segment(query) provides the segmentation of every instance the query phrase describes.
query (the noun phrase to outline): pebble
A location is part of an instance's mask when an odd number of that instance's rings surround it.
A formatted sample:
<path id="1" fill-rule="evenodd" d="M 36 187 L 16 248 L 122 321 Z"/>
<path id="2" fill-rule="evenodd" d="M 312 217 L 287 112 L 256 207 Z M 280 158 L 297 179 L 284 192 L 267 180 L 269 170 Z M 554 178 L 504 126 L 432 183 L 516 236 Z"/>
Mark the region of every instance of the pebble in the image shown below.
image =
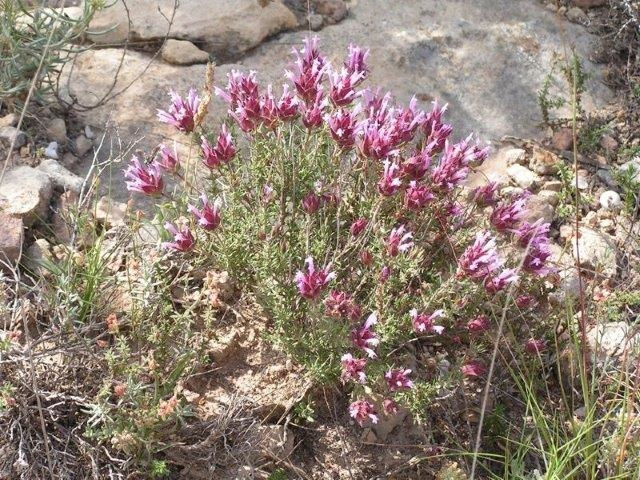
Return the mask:
<path id="1" fill-rule="evenodd" d="M 541 179 L 538 175 L 527 168 L 521 165 L 517 164 L 513 164 L 507 168 L 507 173 L 518 186 L 525 189 L 529 189 L 534 188 L 540 185 Z"/>
<path id="2" fill-rule="evenodd" d="M 538 147 L 534 147 L 532 157 L 529 164 L 529 168 L 538 174 L 545 175 L 550 175 L 556 173 L 558 164 L 562 161 L 557 155 L 547 150 Z"/>
<path id="3" fill-rule="evenodd" d="M 67 130 L 66 125 L 64 119 L 60 118 L 53 118 L 49 123 L 46 129 L 46 133 L 49 139 L 62 144 L 66 143 L 67 137 Z"/>
<path id="4" fill-rule="evenodd" d="M 557 149 L 562 151 L 571 150 L 573 145 L 573 131 L 569 128 L 561 128 L 553 133 L 552 140 L 551 140 L 553 147 Z"/>
<path id="5" fill-rule="evenodd" d="M 518 164 L 522 164 L 526 163 L 526 150 L 519 148 L 514 148 L 507 150 L 504 154 L 506 160 L 508 165 Z"/>
<path id="6" fill-rule="evenodd" d="M 562 191 L 563 187 L 563 185 L 562 181 L 556 180 L 552 180 L 543 183 L 542 188 L 544 190 L 558 192 Z"/>
<path id="7" fill-rule="evenodd" d="M 207 63 L 209 60 L 209 53 L 200 49 L 190 41 L 185 40 L 167 39 L 161 51 L 162 59 L 168 63 L 176 65 L 190 65 Z"/>
<path id="8" fill-rule="evenodd" d="M 312 31 L 317 31 L 321 29 L 324 21 L 324 17 L 322 15 L 315 13 L 313 13 L 307 16 L 307 24 Z"/>
<path id="9" fill-rule="evenodd" d="M 587 268 L 595 270 L 610 278 L 616 276 L 617 266 L 617 252 L 612 242 L 603 234 L 590 228 L 582 227 L 579 231 L 577 237 L 572 239 L 572 246 L 573 256 L 577 259 L 579 254 L 581 266 Z"/>
<path id="10" fill-rule="evenodd" d="M 91 140 L 84 135 L 80 135 L 76 138 L 75 143 L 76 151 L 79 156 L 83 156 L 92 148 L 93 144 Z"/>
<path id="11" fill-rule="evenodd" d="M 606 210 L 616 210 L 620 208 L 622 204 L 621 196 L 616 192 L 612 190 L 609 190 L 604 192 L 600 195 L 599 202 L 602 207 Z"/>
<path id="12" fill-rule="evenodd" d="M 84 131 L 85 136 L 89 139 L 92 140 L 95 138 L 95 134 L 92 129 L 89 125 L 86 125 Z"/>
<path id="13" fill-rule="evenodd" d="M 58 159 L 58 143 L 54 141 L 48 144 L 44 151 L 44 156 L 51 159 Z"/>
<path id="14" fill-rule="evenodd" d="M 579 190 L 585 190 L 589 188 L 589 173 L 583 170 L 579 170 L 577 173 L 577 182 L 575 176 L 571 183 L 576 186 Z"/>
<path id="15" fill-rule="evenodd" d="M 600 140 L 600 145 L 605 151 L 610 152 L 616 152 L 619 146 L 618 142 L 611 136 L 609 135 L 603 135 Z"/>
<path id="16" fill-rule="evenodd" d="M 566 13 L 566 17 L 570 22 L 583 25 L 587 25 L 589 22 L 589 18 L 585 12 L 581 8 L 577 7 L 573 7 L 568 9 Z"/>
<path id="17" fill-rule="evenodd" d="M 18 149 L 25 145 L 27 140 L 25 133 L 12 126 L 6 126 L 1 128 L 0 129 L 0 142 L 9 147 L 13 141 L 14 143 L 14 148 Z"/>
<path id="18" fill-rule="evenodd" d="M 546 201 L 551 205 L 555 207 L 558 205 L 559 201 L 559 193 L 555 191 L 549 190 L 541 190 L 537 195 L 541 198 Z"/>
<path id="19" fill-rule="evenodd" d="M 596 172 L 596 177 L 608 187 L 610 188 L 614 188 L 618 185 L 610 170 L 606 169 L 598 169 Z"/>
<path id="20" fill-rule="evenodd" d="M 27 166 L 19 166 L 6 172 L 0 187 L 0 198 L 4 198 L 4 213 L 22 218 L 26 227 L 30 226 L 38 219 L 45 219 L 49 212 L 48 208 L 53 190 L 53 185 L 48 175 L 34 168 Z"/>
<path id="21" fill-rule="evenodd" d="M 631 160 L 619 166 L 619 171 L 622 172 L 633 171 L 633 175 L 632 179 L 636 182 L 640 182 L 640 157 L 636 157 Z"/>
<path id="22" fill-rule="evenodd" d="M 0 220 L 2 227 L 0 230 L 0 268 L 3 267 L 4 262 L 8 261 L 9 264 L 14 264 L 19 258 L 22 246 L 24 227 L 22 219 L 12 216 L 5 212 L 3 208 L 0 208 Z"/>
<path id="23" fill-rule="evenodd" d="M 8 127 L 6 126 L 15 127 L 18 123 L 19 119 L 19 115 L 15 113 L 10 113 L 0 118 L 0 128 L 3 127 Z"/>
<path id="24" fill-rule="evenodd" d="M 57 161 L 53 159 L 44 159 L 37 168 L 37 169 L 47 174 L 52 181 L 55 187 L 65 190 L 70 190 L 74 192 L 79 193 L 84 182 L 84 179 L 68 170 Z"/>

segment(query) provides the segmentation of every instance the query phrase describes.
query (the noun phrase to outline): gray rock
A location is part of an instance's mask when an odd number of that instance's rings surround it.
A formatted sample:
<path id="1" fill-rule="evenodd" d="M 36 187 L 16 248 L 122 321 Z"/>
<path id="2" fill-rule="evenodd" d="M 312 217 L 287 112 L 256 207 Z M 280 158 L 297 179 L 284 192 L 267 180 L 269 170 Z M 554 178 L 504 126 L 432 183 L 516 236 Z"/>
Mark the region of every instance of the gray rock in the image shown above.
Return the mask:
<path id="1" fill-rule="evenodd" d="M 509 166 L 507 170 L 508 174 L 515 183 L 515 184 L 524 189 L 533 189 L 539 186 L 542 180 L 538 175 L 527 168 L 518 164 L 514 164 Z"/>
<path id="2" fill-rule="evenodd" d="M 552 180 L 543 183 L 542 188 L 544 190 L 558 192 L 562 191 L 563 185 L 562 181 L 556 180 Z"/>
<path id="3" fill-rule="evenodd" d="M 576 238 L 572 239 L 572 250 L 574 258 L 578 259 L 578 252 L 580 259 L 580 263 L 582 267 L 588 268 L 600 273 L 609 278 L 615 277 L 617 269 L 617 252 L 616 248 L 610 239 L 604 234 L 589 228 L 581 227 Z"/>
<path id="4" fill-rule="evenodd" d="M 189 65 L 207 63 L 209 60 L 209 54 L 190 42 L 185 40 L 168 39 L 165 43 L 161 51 L 162 59 L 169 63 L 176 65 Z"/>
<path id="5" fill-rule="evenodd" d="M 43 276 L 48 274 L 48 270 L 43 267 L 43 262 L 52 261 L 53 256 L 50 243 L 45 239 L 37 239 L 27 250 L 25 253 L 24 266 L 34 274 Z"/>
<path id="6" fill-rule="evenodd" d="M 6 127 L 8 126 L 13 127 L 17 126 L 19 119 L 19 115 L 15 113 L 10 113 L 0 118 L 0 128 L 2 127 Z"/>
<path id="7" fill-rule="evenodd" d="M 566 16 L 568 20 L 574 23 L 582 25 L 587 25 L 589 22 L 589 17 L 581 8 L 577 7 L 572 7 L 566 12 Z"/>
<path id="8" fill-rule="evenodd" d="M 84 182 L 84 179 L 68 170 L 57 161 L 52 159 L 44 159 L 37 168 L 37 169 L 47 174 L 55 186 L 64 190 L 70 190 L 74 192 L 79 193 Z"/>
<path id="9" fill-rule="evenodd" d="M 280 0 L 269 1 L 263 8 L 256 0 L 227 0 L 213 4 L 200 0 L 182 0 L 174 15 L 170 36 L 202 44 L 206 50 L 225 58 L 237 55 L 256 46 L 269 36 L 285 30 L 297 27 L 297 18 Z M 174 0 L 130 0 L 126 2 L 130 15 L 130 28 L 123 0 L 118 0 L 96 14 L 90 24 L 89 32 L 109 32 L 102 34 L 88 34 L 89 40 L 101 44 L 123 43 L 126 39 L 145 42 L 163 39 L 168 33 L 167 17 L 172 17 Z"/>
<path id="10" fill-rule="evenodd" d="M 90 125 L 86 125 L 84 131 L 85 137 L 90 140 L 96 139 L 95 138 L 95 133 L 92 129 Z"/>
<path id="11" fill-rule="evenodd" d="M 64 119 L 60 118 L 55 118 L 50 121 L 46 129 L 46 133 L 49 139 L 62 144 L 66 143 L 67 137 L 67 132 L 66 125 Z"/>
<path id="12" fill-rule="evenodd" d="M 14 127 L 10 126 L 7 126 L 0 128 L 0 141 L 7 146 L 10 146 L 13 141 L 15 150 L 16 149 L 20 148 L 26 144 L 26 134 Z"/>
<path id="13" fill-rule="evenodd" d="M 562 161 L 557 155 L 547 150 L 538 147 L 534 147 L 532 157 L 529 164 L 529 168 L 538 174 L 545 175 L 550 175 L 556 173 L 558 164 Z"/>
<path id="14" fill-rule="evenodd" d="M 508 165 L 516 164 L 525 165 L 526 163 L 526 151 L 521 148 L 510 148 L 503 152 Z"/>
<path id="15" fill-rule="evenodd" d="M 614 177 L 609 169 L 598 169 L 596 172 L 596 177 L 608 187 L 611 188 L 617 188 L 617 183 Z"/>
<path id="16" fill-rule="evenodd" d="M 2 226 L 0 229 L 0 269 L 4 269 L 4 263 L 7 262 L 12 265 L 19 259 L 22 246 L 24 228 L 22 219 L 12 216 L 5 212 L 3 208 L 0 208 L 0 222 Z"/>
<path id="17" fill-rule="evenodd" d="M 542 190 L 538 192 L 537 196 L 541 198 L 543 200 L 549 203 L 549 204 L 554 207 L 558 207 L 557 206 L 559 202 L 559 193 L 555 191 L 549 190 Z"/>
<path id="18" fill-rule="evenodd" d="M 84 156 L 93 146 L 92 141 L 84 135 L 80 135 L 76 138 L 75 143 L 76 153 L 80 156 Z"/>
<path id="19" fill-rule="evenodd" d="M 610 190 L 604 192 L 600 195 L 599 202 L 602 207 L 606 210 L 618 210 L 622 205 L 622 201 L 620 196 L 617 192 Z"/>
<path id="20" fill-rule="evenodd" d="M 34 168 L 26 166 L 20 166 L 6 172 L 0 187 L 0 206 L 3 206 L 6 213 L 21 218 L 27 228 L 38 219 L 45 219 L 48 215 L 48 208 L 53 190 L 53 186 L 51 180 L 47 174 Z"/>
<path id="21" fill-rule="evenodd" d="M 47 146 L 44 151 L 44 156 L 50 159 L 58 159 L 58 143 L 54 141 L 55 142 L 50 142 Z"/>
<path id="22" fill-rule="evenodd" d="M 572 185 L 576 186 L 580 190 L 587 190 L 590 185 L 591 176 L 588 171 L 582 170 L 578 170 L 577 174 L 572 181 Z"/>
<path id="23" fill-rule="evenodd" d="M 610 322 L 608 323 L 602 323 L 590 329 L 587 333 L 587 343 L 591 353 L 597 361 L 603 362 L 619 360 L 627 353 L 634 350 L 640 343 L 637 332 L 630 325 L 625 322 Z"/>
<path id="24" fill-rule="evenodd" d="M 321 29 L 323 25 L 324 21 L 324 17 L 320 14 L 312 13 L 307 16 L 307 24 L 309 28 L 313 31 L 317 31 Z"/>
<path id="25" fill-rule="evenodd" d="M 532 223 L 533 222 L 541 218 L 546 222 L 550 224 L 553 220 L 554 214 L 554 208 L 551 204 L 548 199 L 538 195 L 531 195 L 527 201 L 527 207 L 525 215 L 523 219 Z"/>
<path id="26" fill-rule="evenodd" d="M 344 19 L 348 12 L 346 4 L 343 0 L 316 0 L 316 12 L 322 15 L 326 18 L 328 24 L 334 24 Z"/>
<path id="27" fill-rule="evenodd" d="M 102 223 L 108 228 L 125 224 L 126 215 L 128 207 L 127 204 L 114 201 L 107 196 L 103 196 L 98 201 L 94 210 L 94 215 L 97 220 Z"/>

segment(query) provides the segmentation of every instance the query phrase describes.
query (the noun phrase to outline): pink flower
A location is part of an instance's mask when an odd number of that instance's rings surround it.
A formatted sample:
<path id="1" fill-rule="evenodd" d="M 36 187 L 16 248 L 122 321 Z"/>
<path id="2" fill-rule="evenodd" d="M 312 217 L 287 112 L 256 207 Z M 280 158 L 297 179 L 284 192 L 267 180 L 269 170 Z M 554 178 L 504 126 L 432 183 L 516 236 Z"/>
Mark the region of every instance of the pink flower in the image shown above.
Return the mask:
<path id="1" fill-rule="evenodd" d="M 273 188 L 269 185 L 264 183 L 262 193 L 262 199 L 261 197 L 262 202 L 266 204 L 271 202 L 273 199 L 275 194 Z"/>
<path id="2" fill-rule="evenodd" d="M 429 315 L 425 313 L 418 313 L 417 309 L 412 309 L 409 313 L 411 317 L 412 321 L 413 330 L 418 333 L 432 332 L 438 334 L 442 334 L 444 330 L 444 326 L 435 325 L 436 318 L 444 318 L 444 311 L 439 309 Z"/>
<path id="3" fill-rule="evenodd" d="M 384 164 L 383 174 L 377 185 L 380 193 L 385 196 L 390 196 L 396 193 L 402 184 L 401 179 L 395 174 L 399 169 L 398 165 L 385 159 Z"/>
<path id="4" fill-rule="evenodd" d="M 341 378 L 342 382 L 345 383 L 351 379 L 360 383 L 365 383 L 366 377 L 364 370 L 367 362 L 366 359 L 356 359 L 349 353 L 342 355 L 341 360 L 342 371 Z"/>
<path id="5" fill-rule="evenodd" d="M 391 369 L 385 373 L 385 379 L 387 382 L 388 387 L 391 392 L 404 389 L 409 389 L 413 388 L 413 382 L 407 377 L 411 373 L 411 369 Z"/>
<path id="6" fill-rule="evenodd" d="M 302 209 L 308 214 L 312 214 L 316 213 L 319 209 L 321 205 L 322 199 L 314 192 L 310 192 L 301 200 Z"/>
<path id="7" fill-rule="evenodd" d="M 222 163 L 227 163 L 234 157 L 236 150 L 232 138 L 225 125 L 222 125 L 215 147 L 212 147 L 211 145 L 205 137 L 201 137 L 202 142 L 201 145 L 204 164 L 211 169 L 219 167 Z"/>
<path id="8" fill-rule="evenodd" d="M 369 50 L 363 51 L 360 47 L 350 44 L 348 48 L 348 55 L 347 59 L 344 64 L 347 70 L 351 74 L 361 74 L 361 80 L 365 78 L 368 72 L 368 68 L 366 64 L 367 58 L 369 54 Z"/>
<path id="9" fill-rule="evenodd" d="M 336 273 L 330 272 L 328 266 L 322 269 L 318 270 L 315 269 L 313 258 L 310 255 L 305 261 L 307 272 L 298 271 L 295 276 L 295 281 L 297 284 L 300 295 L 309 300 L 317 298 L 317 297 L 328 282 L 336 278 Z"/>
<path id="10" fill-rule="evenodd" d="M 142 165 L 138 157 L 134 155 L 132 158 L 132 162 L 124 172 L 126 180 L 127 190 L 142 193 L 146 195 L 158 195 L 162 193 L 164 186 L 160 165 L 154 161 L 151 165 L 145 166 Z"/>
<path id="11" fill-rule="evenodd" d="M 316 96 L 313 102 L 305 103 L 300 106 L 300 110 L 302 115 L 302 121 L 305 127 L 309 129 L 317 128 L 322 125 L 324 111 L 327 106 L 327 100 L 323 96 L 323 91 L 321 86 L 319 85 Z"/>
<path id="12" fill-rule="evenodd" d="M 467 325 L 468 330 L 473 333 L 480 333 L 489 329 L 490 325 L 490 320 L 484 315 L 479 315 L 468 322 Z"/>
<path id="13" fill-rule="evenodd" d="M 163 110 L 157 109 L 157 116 L 159 121 L 173 125 L 179 132 L 189 133 L 193 131 L 195 127 L 195 116 L 198 110 L 200 103 L 200 99 L 195 88 L 191 88 L 189 92 L 186 100 L 174 91 L 170 89 L 169 94 L 171 98 L 171 104 L 168 112 Z"/>
<path id="14" fill-rule="evenodd" d="M 386 252 L 392 257 L 397 256 L 399 252 L 406 252 L 415 245 L 411 240 L 413 237 L 412 233 L 406 232 L 405 225 L 400 226 L 392 229 L 389 237 L 386 242 Z"/>
<path id="15" fill-rule="evenodd" d="M 391 123 L 393 143 L 395 145 L 399 145 L 411 141 L 414 136 L 416 131 L 423 121 L 424 117 L 424 112 L 416 110 L 417 99 L 414 96 L 411 100 L 407 108 L 398 108 L 394 109 Z"/>
<path id="16" fill-rule="evenodd" d="M 528 308 L 534 304 L 535 303 L 535 299 L 533 296 L 529 295 L 521 295 L 516 298 L 515 302 L 518 307 L 519 308 L 524 309 Z"/>
<path id="17" fill-rule="evenodd" d="M 355 88 L 364 77 L 364 73 L 355 73 L 349 72 L 345 67 L 339 72 L 333 72 L 330 76 L 330 83 L 329 96 L 333 104 L 338 107 L 342 107 L 350 104 L 358 95 L 355 90 Z"/>
<path id="18" fill-rule="evenodd" d="M 487 371 L 483 364 L 479 361 L 474 360 L 467 363 L 461 367 L 461 372 L 464 376 L 469 377 L 477 377 L 482 375 Z"/>
<path id="19" fill-rule="evenodd" d="M 385 95 L 381 95 L 378 89 L 375 93 L 369 89 L 363 90 L 364 104 L 364 110 L 368 120 L 367 125 L 380 126 L 386 123 L 391 117 L 391 110 L 390 105 L 392 101 L 392 97 L 389 91 Z"/>
<path id="20" fill-rule="evenodd" d="M 324 302 L 326 314 L 331 317 L 338 318 L 348 318 L 352 320 L 356 320 L 360 318 L 362 314 L 361 308 L 356 304 L 351 295 L 347 294 L 346 292 L 333 290 L 329 295 Z"/>
<path id="21" fill-rule="evenodd" d="M 359 253 L 359 258 L 362 264 L 366 266 L 370 265 L 373 261 L 373 257 L 371 253 L 367 250 L 361 250 Z"/>
<path id="22" fill-rule="evenodd" d="M 391 269 L 390 267 L 386 265 L 382 267 L 379 278 L 381 283 L 386 283 L 387 281 L 390 277 L 391 273 Z"/>
<path id="23" fill-rule="evenodd" d="M 471 136 L 451 146 L 446 140 L 444 150 L 439 163 L 431 172 L 431 179 L 434 185 L 441 190 L 446 191 L 450 191 L 454 188 L 459 185 L 467 178 L 469 171 L 469 164 L 473 163 L 477 157 L 475 148 L 469 144 Z"/>
<path id="24" fill-rule="evenodd" d="M 466 276 L 474 280 L 483 280 L 501 266 L 503 262 L 499 259 L 497 251 L 495 239 L 492 238 L 490 232 L 478 232 L 474 243 L 465 250 L 458 260 L 458 276 Z"/>
<path id="25" fill-rule="evenodd" d="M 350 228 L 350 232 L 353 237 L 357 237 L 363 232 L 366 227 L 368 223 L 368 221 L 364 218 L 359 218 L 351 224 Z"/>
<path id="26" fill-rule="evenodd" d="M 538 276 L 545 276 L 554 270 L 546 266 L 546 262 L 551 255 L 551 251 L 549 247 L 548 240 L 543 238 L 538 238 L 536 242 L 531 242 L 526 252 L 522 267 L 526 271 Z"/>
<path id="27" fill-rule="evenodd" d="M 173 151 L 164 145 L 159 145 L 159 160 L 156 161 L 160 167 L 164 170 L 168 172 L 172 172 L 177 170 L 179 166 L 180 162 L 178 155 L 176 151 L 175 145 Z"/>
<path id="28" fill-rule="evenodd" d="M 263 125 L 268 129 L 273 129 L 280 118 L 278 112 L 276 101 L 272 92 L 272 85 L 267 85 L 267 92 L 263 94 L 259 97 L 260 119 Z"/>
<path id="29" fill-rule="evenodd" d="M 536 355 L 540 353 L 546 349 L 546 342 L 542 339 L 535 339 L 531 338 L 525 342 L 524 347 L 525 352 L 532 355 Z"/>
<path id="30" fill-rule="evenodd" d="M 423 123 L 423 130 L 428 144 L 434 143 L 434 151 L 440 151 L 444 146 L 447 139 L 452 131 L 451 125 L 445 124 L 442 122 L 443 116 L 447 109 L 447 105 L 440 107 L 436 101 L 434 100 L 432 110 L 425 117 Z"/>
<path id="31" fill-rule="evenodd" d="M 371 327 L 377 323 L 377 312 L 372 312 L 362 327 L 352 330 L 350 336 L 352 342 L 355 347 L 365 351 L 370 358 L 375 358 L 376 355 L 372 348 L 376 347 L 379 343 L 379 338 L 377 334 L 371 330 Z"/>
<path id="32" fill-rule="evenodd" d="M 383 402 L 383 409 L 386 415 L 392 416 L 397 414 L 399 410 L 398 404 L 392 399 L 386 398 Z"/>
<path id="33" fill-rule="evenodd" d="M 286 71 L 285 75 L 294 85 L 299 96 L 306 102 L 313 101 L 316 97 L 321 88 L 321 84 L 326 71 L 326 59 L 318 52 L 318 37 L 305 39 L 305 47 L 299 51 L 294 48 L 293 52 L 296 57 L 295 65 L 296 71 Z"/>
<path id="34" fill-rule="evenodd" d="M 414 180 L 421 180 L 429 169 L 431 158 L 427 148 L 425 148 L 420 151 L 403 162 L 401 168 L 403 175 Z"/>
<path id="35" fill-rule="evenodd" d="M 357 139 L 356 144 L 360 153 L 366 157 L 376 160 L 382 160 L 392 155 L 397 152 L 394 142 L 394 131 L 392 127 L 385 124 L 378 124 L 369 119 L 360 123 L 359 129 L 361 134 Z"/>
<path id="36" fill-rule="evenodd" d="M 289 86 L 285 84 L 283 87 L 283 92 L 276 106 L 278 115 L 281 120 L 285 120 L 292 119 L 298 115 L 299 101 L 293 96 L 289 90 Z"/>
<path id="37" fill-rule="evenodd" d="M 479 187 L 478 187 L 473 190 L 473 198 L 476 203 L 482 206 L 487 206 L 494 205 L 497 201 L 497 193 L 499 185 L 497 182 L 491 182 L 491 181 Z"/>
<path id="38" fill-rule="evenodd" d="M 542 218 L 540 218 L 532 224 L 526 221 L 522 222 L 518 228 L 514 230 L 514 234 L 520 246 L 526 248 L 531 243 L 535 243 L 541 241 L 548 241 L 548 236 L 550 228 L 550 223 L 545 223 Z"/>
<path id="39" fill-rule="evenodd" d="M 198 210 L 195 206 L 188 204 L 188 211 L 196 217 L 199 226 L 206 230 L 210 231 L 214 230 L 219 226 L 221 219 L 220 211 L 217 205 L 210 203 L 205 193 L 200 196 L 203 207 L 202 210 Z"/>
<path id="40" fill-rule="evenodd" d="M 361 427 L 366 420 L 370 419 L 373 424 L 376 424 L 378 421 L 378 417 L 375 412 L 374 408 L 372 404 L 365 400 L 358 400 L 350 404 L 349 409 L 349 414 Z"/>
<path id="41" fill-rule="evenodd" d="M 405 193 L 404 204 L 407 208 L 414 210 L 418 210 L 424 207 L 428 203 L 435 198 L 433 194 L 427 186 L 419 184 L 415 181 L 411 181 Z"/>
<path id="42" fill-rule="evenodd" d="M 504 289 L 508 284 L 513 283 L 517 281 L 519 277 L 514 269 L 505 269 L 496 276 L 490 277 L 489 276 L 485 277 L 484 284 L 485 290 L 490 294 L 494 294 Z"/>
<path id="43" fill-rule="evenodd" d="M 358 130 L 358 123 L 356 119 L 357 111 L 358 110 L 350 111 L 342 109 L 338 109 L 325 117 L 331 136 L 338 145 L 343 148 L 351 148 L 355 144 L 356 138 L 356 134 Z"/>
<path id="44" fill-rule="evenodd" d="M 241 104 L 248 103 L 255 104 L 259 104 L 258 97 L 259 99 L 258 85 L 255 77 L 257 72 L 252 71 L 247 75 L 235 69 L 227 74 L 228 82 L 226 90 L 215 87 L 215 94 L 220 97 L 230 105 L 230 113 L 234 110 Z"/>
<path id="45" fill-rule="evenodd" d="M 186 225 L 179 230 L 171 223 L 165 223 L 165 229 L 175 237 L 172 242 L 162 242 L 161 247 L 177 251 L 184 252 L 191 250 L 195 244 L 195 238 L 190 230 Z"/>
<path id="46" fill-rule="evenodd" d="M 504 202 L 494 207 L 490 220 L 492 224 L 497 230 L 502 232 L 515 229 L 520 220 L 526 212 L 525 208 L 529 194 L 526 190 L 524 193 L 519 195 L 511 202 Z"/>

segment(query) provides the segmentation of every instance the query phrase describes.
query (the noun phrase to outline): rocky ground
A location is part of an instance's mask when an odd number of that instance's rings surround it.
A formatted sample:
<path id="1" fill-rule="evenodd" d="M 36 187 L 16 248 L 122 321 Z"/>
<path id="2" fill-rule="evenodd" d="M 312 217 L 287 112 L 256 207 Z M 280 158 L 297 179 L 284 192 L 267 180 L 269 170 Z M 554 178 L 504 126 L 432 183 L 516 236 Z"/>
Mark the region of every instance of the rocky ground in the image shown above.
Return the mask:
<path id="1" fill-rule="evenodd" d="M 10 145 L 14 148 L 1 180 L 0 253 L 10 262 L 55 258 L 57 245 L 74 241 L 64 213 L 82 198 L 86 175 L 97 164 L 102 166 L 99 204 L 92 215 L 105 228 L 117 228 L 132 211 L 120 171 L 134 149 L 151 149 L 160 142 L 180 140 L 155 120 L 155 110 L 166 106 L 169 87 L 181 92 L 203 83 L 206 61 L 216 61 L 216 84 L 221 85 L 230 69 L 258 70 L 260 81 L 280 83 L 290 52 L 313 29 L 329 58 L 338 62 L 351 42 L 371 49 L 371 84 L 388 89 L 406 103 L 414 93 L 423 107 L 433 100 L 449 103 L 450 118 L 460 132 L 474 132 L 494 145 L 494 154 L 472 180 L 470 187 L 490 179 L 502 183 L 502 193 L 530 189 L 535 215 L 553 223 L 555 261 L 559 268 L 557 302 L 577 301 L 580 290 L 575 266 L 577 253 L 592 291 L 605 297 L 620 284 L 631 290 L 640 288 L 636 266 L 640 256 L 640 230 L 632 215 L 621 215 L 627 195 L 614 172 L 640 166 L 640 133 L 629 123 L 637 114 L 625 93 L 612 81 L 618 47 L 608 32 L 604 1 L 582 0 L 543 3 L 535 0 L 404 1 L 393 4 L 382 0 L 319 0 L 307 1 L 233 0 L 213 10 L 199 0 L 182 0 L 174 13 L 174 1 L 160 0 L 150 9 L 144 0 L 129 0 L 99 13 L 92 24 L 92 33 L 85 39 L 99 47 L 81 53 L 63 75 L 59 96 L 72 110 L 40 106 L 18 131 L 18 116 L 10 112 L 0 118 L 0 152 L 5 156 Z M 429 464 L 430 445 L 442 438 L 419 427 L 409 428 L 410 419 L 402 415 L 357 434 L 351 429 L 345 410 L 331 390 L 311 391 L 302 373 L 260 337 L 266 322 L 256 313 L 251 322 L 225 325 L 209 350 L 217 365 L 216 375 L 202 375 L 184 386 L 184 393 L 203 419 L 219 415 L 240 397 L 252 399 L 247 409 L 264 423 L 247 426 L 259 446 L 243 459 L 233 458 L 216 473 L 220 478 L 264 478 L 274 462 L 289 467 L 302 478 L 374 478 L 382 469 L 403 479 L 435 475 L 441 464 Z M 543 126 L 537 94 L 549 77 L 552 96 L 566 92 L 566 84 L 556 64 L 573 48 L 588 75 L 581 104 L 592 128 L 585 131 L 574 170 L 573 133 L 566 121 Z M 636 340 L 628 321 L 601 325 L 590 332 L 594 353 L 604 359 L 621 355 Z M 294 430 L 280 421 L 305 394 L 315 399 L 317 424 Z M 194 443 L 191 451 L 176 450 L 169 459 L 183 467 L 183 478 L 210 478 L 212 466 L 194 461 L 194 450 L 207 448 L 206 443 Z M 469 429 L 469 416 L 479 405 L 461 406 L 460 418 L 437 418 L 438 404 L 428 427 L 437 431 Z M 584 201 L 580 206 L 581 226 L 577 232 L 565 207 L 576 197 L 570 186 L 576 185 Z M 226 113 L 217 101 L 210 114 L 211 126 Z M 559 178 L 557 164 L 567 165 L 568 178 Z M 560 108 L 555 118 L 567 118 L 570 110 Z"/>

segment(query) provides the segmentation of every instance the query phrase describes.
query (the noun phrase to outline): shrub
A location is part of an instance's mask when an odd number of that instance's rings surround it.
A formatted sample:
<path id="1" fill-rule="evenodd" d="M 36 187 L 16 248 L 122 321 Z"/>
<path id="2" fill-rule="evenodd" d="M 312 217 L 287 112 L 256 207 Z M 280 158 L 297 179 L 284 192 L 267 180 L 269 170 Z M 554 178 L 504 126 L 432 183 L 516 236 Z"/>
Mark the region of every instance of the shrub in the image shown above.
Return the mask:
<path id="1" fill-rule="evenodd" d="M 163 146 L 148 166 L 135 157 L 125 173 L 129 190 L 158 197 L 158 218 L 166 222 L 165 260 L 178 255 L 182 262 L 228 270 L 241 286 L 252 291 L 272 320 L 270 338 L 323 383 L 339 379 L 351 389 L 353 400 L 348 412 L 359 423 L 376 422 L 381 413 L 392 415 L 403 401 L 418 414 L 430 397 L 462 376 L 471 378 L 484 375 L 482 333 L 495 328 L 493 307 L 518 298 L 509 308 L 519 315 L 543 294 L 549 252 L 548 223 L 525 221 L 528 191 L 500 201 L 495 183 L 468 192 L 463 185 L 470 172 L 484 161 L 489 152 L 470 137 L 454 142 L 451 125 L 444 121 L 445 107 L 435 103 L 429 112 L 420 110 L 414 98 L 407 107 L 396 105 L 389 93 L 360 88 L 368 73 L 366 51 L 351 45 L 344 65 L 334 67 L 318 50 L 317 38 L 305 42 L 285 76 L 289 81 L 278 98 L 271 85 L 261 91 L 254 73 L 230 72 L 226 86 L 214 90 L 229 106 L 229 118 L 215 137 L 202 122 L 208 104 L 192 89 L 186 99 L 171 91 L 171 108 L 157 115 L 199 145 L 206 175 L 194 175 L 192 159 L 180 159 L 178 153 Z M 417 343 L 448 351 L 460 369 L 434 369 L 417 363 L 409 347 Z M 545 340 L 514 328 L 517 334 L 527 335 L 522 350 L 540 352 Z M 170 194 L 163 176 L 172 174 L 184 189 Z"/>

